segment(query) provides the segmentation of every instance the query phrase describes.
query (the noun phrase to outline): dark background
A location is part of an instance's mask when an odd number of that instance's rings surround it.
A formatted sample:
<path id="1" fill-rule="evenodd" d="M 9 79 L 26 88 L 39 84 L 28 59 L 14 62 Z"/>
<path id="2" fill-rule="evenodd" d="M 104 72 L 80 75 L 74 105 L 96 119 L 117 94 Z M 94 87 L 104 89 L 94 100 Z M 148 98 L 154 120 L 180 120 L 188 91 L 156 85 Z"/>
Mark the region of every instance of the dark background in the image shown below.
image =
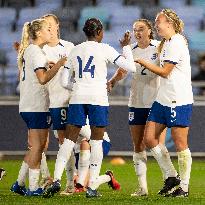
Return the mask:
<path id="1" fill-rule="evenodd" d="M 21 118 L 18 112 L 18 105 L 1 105 L 0 108 L 0 151 L 22 151 L 26 150 L 27 146 L 27 128 L 24 122 Z M 107 129 L 112 145 L 112 151 L 132 151 L 132 144 L 128 127 L 128 110 L 127 106 L 110 106 L 110 125 Z M 189 135 L 189 142 L 190 148 L 192 152 L 205 152 L 205 106 L 194 106 L 193 110 L 192 123 Z M 48 151 L 58 151 L 58 146 L 57 142 L 52 133 L 51 134 L 49 147 Z M 170 132 L 168 131 L 166 143 L 169 151 L 175 151 L 172 140 L 171 139 Z"/>

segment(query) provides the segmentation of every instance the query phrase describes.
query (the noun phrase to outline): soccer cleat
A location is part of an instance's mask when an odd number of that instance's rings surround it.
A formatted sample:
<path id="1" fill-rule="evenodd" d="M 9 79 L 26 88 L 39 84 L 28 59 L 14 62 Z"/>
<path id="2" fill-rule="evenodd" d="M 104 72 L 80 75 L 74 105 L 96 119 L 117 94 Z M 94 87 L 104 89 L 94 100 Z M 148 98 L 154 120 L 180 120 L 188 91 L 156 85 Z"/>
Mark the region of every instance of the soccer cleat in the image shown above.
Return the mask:
<path id="1" fill-rule="evenodd" d="M 54 182 L 48 187 L 47 187 L 43 193 L 43 197 L 46 198 L 54 197 L 53 196 L 54 194 L 59 192 L 61 188 L 60 180 L 58 180 Z"/>
<path id="2" fill-rule="evenodd" d="M 148 195 L 148 191 L 142 188 L 138 188 L 140 189 L 131 194 L 131 196 L 135 197 L 146 196 Z"/>
<path id="3" fill-rule="evenodd" d="M 42 188 L 38 188 L 38 189 L 34 191 L 30 191 L 30 189 L 28 189 L 27 193 L 26 191 L 26 196 L 41 196 L 43 193 L 43 189 Z"/>
<path id="4" fill-rule="evenodd" d="M 26 186 L 20 186 L 17 181 L 11 186 L 10 191 L 11 191 L 18 194 L 23 196 L 26 195 L 27 191 L 25 187 Z"/>
<path id="5" fill-rule="evenodd" d="M 1 181 L 3 177 L 6 173 L 6 171 L 2 168 L 0 168 L 0 179 Z"/>
<path id="6" fill-rule="evenodd" d="M 172 197 L 188 197 L 189 196 L 189 192 L 186 192 L 180 187 L 178 188 L 172 193 L 171 194 Z"/>
<path id="7" fill-rule="evenodd" d="M 96 191 L 98 190 L 92 190 L 89 186 L 86 192 L 86 197 L 89 198 L 101 197 L 102 195 L 101 194 Z"/>
<path id="8" fill-rule="evenodd" d="M 73 192 L 78 193 L 85 192 L 86 190 L 80 183 L 76 183 L 75 187 L 75 191 Z"/>
<path id="9" fill-rule="evenodd" d="M 72 186 L 67 186 L 65 190 L 61 192 L 60 191 L 60 195 L 66 195 L 67 196 L 73 194 L 75 192 L 75 188 Z"/>
<path id="10" fill-rule="evenodd" d="M 180 179 L 178 174 L 176 177 L 168 177 L 164 182 L 164 187 L 157 193 L 161 195 L 165 195 L 169 194 L 169 193 L 174 187 L 179 185 L 180 183 Z"/>
<path id="11" fill-rule="evenodd" d="M 107 170 L 105 174 L 110 176 L 111 179 L 108 183 L 109 186 L 114 190 L 120 190 L 121 187 L 118 181 L 115 179 L 112 171 L 108 170 L 108 172 Z"/>

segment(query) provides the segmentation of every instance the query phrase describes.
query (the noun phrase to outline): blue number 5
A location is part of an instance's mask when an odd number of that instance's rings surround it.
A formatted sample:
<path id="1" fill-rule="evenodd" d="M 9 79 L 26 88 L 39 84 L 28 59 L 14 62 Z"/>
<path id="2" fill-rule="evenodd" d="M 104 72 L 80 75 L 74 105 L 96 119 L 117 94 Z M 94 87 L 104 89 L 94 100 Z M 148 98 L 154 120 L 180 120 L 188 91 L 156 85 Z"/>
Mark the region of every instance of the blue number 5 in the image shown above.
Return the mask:
<path id="1" fill-rule="evenodd" d="M 91 74 L 91 78 L 94 78 L 94 75 L 95 65 L 90 66 L 92 65 L 91 64 L 93 60 L 94 57 L 92 56 L 90 56 L 87 63 L 86 64 L 85 68 L 83 70 L 82 64 L 82 60 L 78 55 L 77 58 L 79 65 L 79 78 L 83 78 L 82 77 L 83 72 L 90 72 Z"/>

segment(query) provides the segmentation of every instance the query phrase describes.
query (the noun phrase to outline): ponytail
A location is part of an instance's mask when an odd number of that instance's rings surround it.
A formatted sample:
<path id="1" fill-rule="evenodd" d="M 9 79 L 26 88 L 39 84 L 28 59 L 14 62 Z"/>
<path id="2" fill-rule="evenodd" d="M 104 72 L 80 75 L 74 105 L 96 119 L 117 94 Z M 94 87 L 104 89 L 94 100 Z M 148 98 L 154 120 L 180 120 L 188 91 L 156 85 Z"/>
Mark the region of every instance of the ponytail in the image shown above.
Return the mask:
<path id="1" fill-rule="evenodd" d="M 185 36 L 183 35 L 184 23 L 179 17 L 176 13 L 176 12 L 171 9 L 164 9 L 160 12 L 159 12 L 157 16 L 161 14 L 166 15 L 164 16 L 168 19 L 167 20 L 173 23 L 173 28 L 174 26 L 175 33 L 182 34 L 180 35 L 184 36 L 184 38 L 187 44 L 188 44 Z M 161 53 L 163 45 L 164 45 L 165 41 L 165 39 L 162 39 L 162 40 L 158 48 L 158 52 Z"/>
<path id="2" fill-rule="evenodd" d="M 32 23 L 27 22 L 24 24 L 22 33 L 22 37 L 18 54 L 17 63 L 18 61 L 18 68 L 21 70 L 23 62 L 23 57 L 25 49 L 29 46 L 30 42 L 30 39 L 34 40 L 37 39 L 37 32 L 41 30 L 43 26 L 44 23 L 48 24 L 46 23 L 48 22 L 44 19 L 36 19 L 31 22 Z"/>
<path id="3" fill-rule="evenodd" d="M 158 47 L 158 53 L 160 54 L 162 50 L 163 46 L 165 42 L 165 38 L 163 38 Z"/>
<path id="4" fill-rule="evenodd" d="M 23 57 L 25 49 L 28 47 L 30 42 L 29 37 L 29 31 L 30 23 L 28 22 L 26 22 L 23 27 L 22 36 L 22 37 L 19 50 L 17 60 L 19 70 L 23 69 L 22 68 L 23 62 Z"/>

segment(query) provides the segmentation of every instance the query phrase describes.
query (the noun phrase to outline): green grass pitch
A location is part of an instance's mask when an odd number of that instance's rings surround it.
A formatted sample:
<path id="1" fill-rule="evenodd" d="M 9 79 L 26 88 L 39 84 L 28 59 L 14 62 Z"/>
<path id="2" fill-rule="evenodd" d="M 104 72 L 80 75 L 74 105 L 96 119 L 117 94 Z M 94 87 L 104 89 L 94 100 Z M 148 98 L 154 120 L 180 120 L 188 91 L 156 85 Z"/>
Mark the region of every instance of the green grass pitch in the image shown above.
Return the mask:
<path id="1" fill-rule="evenodd" d="M 134 171 L 133 165 L 131 160 L 127 160 L 125 165 L 112 166 L 106 158 L 103 163 L 101 172 L 104 173 L 108 169 L 113 170 L 116 177 L 121 184 L 122 188 L 120 191 L 114 191 L 107 186 L 107 184 L 102 185 L 99 189 L 99 192 L 103 195 L 101 198 L 97 198 L 87 199 L 84 193 L 80 194 L 75 194 L 71 196 L 62 196 L 56 195 L 52 198 L 46 199 L 39 197 L 24 197 L 14 194 L 9 191 L 11 184 L 16 180 L 21 163 L 21 161 L 16 160 L 4 161 L 0 161 L 0 167 L 5 167 L 7 174 L 0 183 L 0 205 L 39 205 L 43 204 L 48 205 L 92 205 L 96 204 L 117 205 L 128 205 L 132 204 L 139 205 L 153 205 L 157 204 L 164 205 L 175 205 L 173 204 L 182 205 L 205 205 L 205 161 L 199 160 L 193 160 L 192 171 L 191 175 L 190 188 L 190 196 L 187 198 L 167 198 L 160 196 L 156 194 L 158 190 L 162 187 L 162 179 L 160 171 L 158 166 L 154 160 L 148 160 L 148 177 L 149 197 L 144 197 L 136 198 L 129 196 L 136 188 L 137 184 L 137 180 Z M 53 173 L 54 161 L 50 160 L 48 162 L 51 173 Z M 62 183 L 63 189 L 65 185 L 65 173 L 63 177 Z M 174 161 L 175 167 L 177 167 L 177 161 Z"/>

